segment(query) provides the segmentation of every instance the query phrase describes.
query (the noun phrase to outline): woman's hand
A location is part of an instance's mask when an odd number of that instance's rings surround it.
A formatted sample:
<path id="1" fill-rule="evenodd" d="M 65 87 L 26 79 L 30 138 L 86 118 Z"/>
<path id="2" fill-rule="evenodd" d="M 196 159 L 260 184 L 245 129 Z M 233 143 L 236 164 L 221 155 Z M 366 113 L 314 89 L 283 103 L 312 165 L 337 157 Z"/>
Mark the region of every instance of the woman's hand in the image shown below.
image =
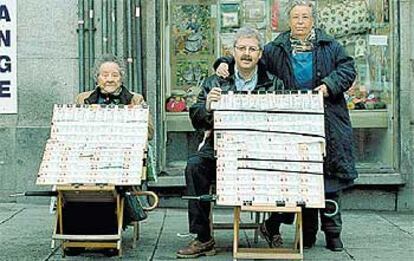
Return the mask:
<path id="1" fill-rule="evenodd" d="M 229 67 L 227 63 L 219 63 L 221 64 L 217 67 L 216 71 L 216 75 L 223 78 L 227 78 L 229 75 Z"/>
<path id="2" fill-rule="evenodd" d="M 319 86 L 314 89 L 314 91 L 320 91 L 322 92 L 324 97 L 329 97 L 328 87 L 324 84 L 323 84 Z"/>

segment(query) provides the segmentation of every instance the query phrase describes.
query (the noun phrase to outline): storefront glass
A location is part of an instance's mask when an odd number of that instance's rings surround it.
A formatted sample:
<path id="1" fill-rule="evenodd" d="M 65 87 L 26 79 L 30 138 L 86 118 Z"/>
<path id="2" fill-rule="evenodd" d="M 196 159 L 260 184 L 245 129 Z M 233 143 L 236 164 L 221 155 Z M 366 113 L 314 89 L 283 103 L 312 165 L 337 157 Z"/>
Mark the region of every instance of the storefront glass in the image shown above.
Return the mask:
<path id="1" fill-rule="evenodd" d="M 317 26 L 322 28 L 344 45 L 348 52 L 355 58 L 358 75 L 354 85 L 345 95 L 354 128 L 355 146 L 359 169 L 363 172 L 394 172 L 397 167 L 393 165 L 396 161 L 394 156 L 397 120 L 394 111 L 396 105 L 394 65 L 396 31 L 398 24 L 395 16 L 396 2 L 387 0 L 314 0 L 318 15 Z M 280 33 L 289 29 L 288 16 L 285 10 L 290 0 L 215 0 L 205 1 L 169 0 L 165 7 L 163 20 L 165 57 L 163 57 L 166 75 L 164 77 L 167 122 L 169 131 L 192 131 L 186 112 L 194 101 L 204 78 L 212 73 L 212 63 L 216 57 L 231 54 L 233 36 L 238 28 L 248 25 L 258 28 L 268 42 Z"/>

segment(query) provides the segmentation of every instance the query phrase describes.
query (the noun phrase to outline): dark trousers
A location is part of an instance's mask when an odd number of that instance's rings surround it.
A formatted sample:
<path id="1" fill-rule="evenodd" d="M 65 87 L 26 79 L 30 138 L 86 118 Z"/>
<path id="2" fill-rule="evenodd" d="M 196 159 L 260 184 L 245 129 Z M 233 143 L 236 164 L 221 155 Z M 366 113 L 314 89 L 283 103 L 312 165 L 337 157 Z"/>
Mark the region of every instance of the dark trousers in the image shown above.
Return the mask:
<path id="1" fill-rule="evenodd" d="M 334 205 L 327 203 L 325 209 L 305 208 L 302 209 L 303 221 L 303 230 L 304 238 L 316 236 L 318 230 L 319 222 L 318 216 L 318 212 L 320 212 L 321 226 L 321 230 L 325 232 L 325 234 L 340 234 L 342 229 L 342 221 L 340 207 L 339 196 L 339 192 L 334 192 L 332 193 L 325 193 L 325 198 L 333 200 L 337 202 L 339 208 L 337 214 L 331 217 L 327 217 L 323 214 L 326 212 L 331 214 L 334 210 Z M 293 224 L 294 214 L 288 213 L 273 213 L 266 222 L 266 227 L 272 235 L 279 232 L 280 223 Z"/>
<path id="2" fill-rule="evenodd" d="M 188 159 L 187 165 L 185 173 L 187 188 L 187 195 L 192 196 L 199 196 L 209 194 L 210 187 L 213 181 L 215 181 L 216 175 L 216 160 L 212 157 L 204 157 L 199 154 L 195 154 Z M 188 207 L 189 229 L 191 233 L 197 234 L 199 238 L 209 238 L 211 234 L 210 225 L 210 212 L 211 206 L 210 202 L 202 202 L 195 200 L 188 200 Z"/>

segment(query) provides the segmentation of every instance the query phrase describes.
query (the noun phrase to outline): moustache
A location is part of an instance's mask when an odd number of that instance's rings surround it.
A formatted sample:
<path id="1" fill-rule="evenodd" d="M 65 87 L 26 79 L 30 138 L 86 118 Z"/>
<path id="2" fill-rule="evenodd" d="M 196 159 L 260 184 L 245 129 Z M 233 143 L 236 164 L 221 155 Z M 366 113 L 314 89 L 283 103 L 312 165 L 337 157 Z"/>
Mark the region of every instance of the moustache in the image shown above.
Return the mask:
<path id="1" fill-rule="evenodd" d="M 240 59 L 242 60 L 251 61 L 252 61 L 252 57 L 248 55 L 243 55 L 243 57 L 242 55 Z"/>

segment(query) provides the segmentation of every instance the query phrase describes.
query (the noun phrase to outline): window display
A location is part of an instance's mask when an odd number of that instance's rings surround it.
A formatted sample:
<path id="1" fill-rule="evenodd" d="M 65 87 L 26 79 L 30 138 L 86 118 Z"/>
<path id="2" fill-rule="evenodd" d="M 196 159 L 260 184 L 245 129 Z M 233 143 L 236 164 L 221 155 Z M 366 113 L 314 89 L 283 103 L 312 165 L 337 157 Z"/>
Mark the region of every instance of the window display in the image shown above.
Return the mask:
<path id="1" fill-rule="evenodd" d="M 215 57 L 214 38 L 214 24 L 212 18 L 212 11 L 211 4 L 215 1 L 170 1 L 170 31 L 168 32 L 170 36 L 170 45 L 168 49 L 171 50 L 169 55 L 170 59 L 169 63 L 171 70 L 171 80 L 169 83 L 169 93 L 167 103 L 171 101 L 171 98 L 177 98 L 176 92 L 184 92 L 184 94 L 180 94 L 180 98 L 182 98 L 183 102 L 190 101 L 190 104 L 185 104 L 185 108 L 179 109 L 171 109 L 170 106 L 166 106 L 166 110 L 176 112 L 187 111 L 191 105 L 193 100 L 186 97 L 193 95 L 194 87 L 199 85 L 202 79 L 206 78 L 210 72 L 211 65 Z"/>
<path id="2" fill-rule="evenodd" d="M 351 110 L 362 110 L 385 109 L 391 102 L 390 98 L 391 94 L 390 83 L 390 50 L 388 41 L 390 30 L 388 8 L 388 0 L 355 0 L 351 1 L 331 0 L 318 0 L 318 25 L 344 45 L 349 53 L 355 58 L 358 75 L 357 80 L 347 95 L 348 108 Z"/>
<path id="3" fill-rule="evenodd" d="M 365 166 L 369 165 L 374 168 L 393 170 L 393 141 L 397 126 L 394 115 L 396 103 L 394 92 L 395 87 L 393 66 L 395 53 L 394 32 L 398 26 L 396 14 L 397 2 L 386 0 L 314 0 L 317 14 L 316 26 L 323 29 L 338 40 L 354 58 L 358 74 L 354 83 L 345 96 L 354 128 L 356 153 L 359 163 Z M 173 101 L 167 97 L 177 97 L 177 90 L 180 102 L 185 102 L 185 109 L 165 109 L 177 114 L 188 109 L 194 102 L 203 80 L 212 73 L 212 64 L 216 57 L 231 55 L 233 46 L 233 37 L 238 28 L 248 25 L 255 27 L 262 33 L 266 42 L 273 40 L 279 33 L 289 30 L 288 17 L 286 10 L 290 0 L 240 0 L 178 1 L 168 0 L 169 20 L 165 27 L 171 34 L 169 45 L 166 49 L 171 50 L 167 59 L 169 68 L 165 91 L 165 101 Z M 380 143 L 374 138 L 378 136 L 385 140 Z M 184 117 L 176 117 L 182 120 L 190 121 Z M 169 113 L 167 117 L 174 117 L 173 113 Z"/>

